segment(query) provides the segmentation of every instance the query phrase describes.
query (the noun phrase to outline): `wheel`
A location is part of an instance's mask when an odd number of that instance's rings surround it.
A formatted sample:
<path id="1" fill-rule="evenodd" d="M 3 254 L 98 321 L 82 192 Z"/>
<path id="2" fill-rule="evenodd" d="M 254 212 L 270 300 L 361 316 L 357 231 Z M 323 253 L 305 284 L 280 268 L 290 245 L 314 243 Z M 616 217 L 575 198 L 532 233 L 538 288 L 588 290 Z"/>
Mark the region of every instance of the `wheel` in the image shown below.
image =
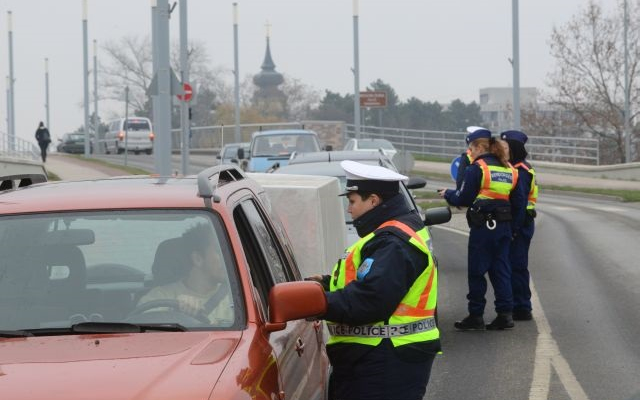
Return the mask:
<path id="1" fill-rule="evenodd" d="M 139 155 L 140 153 L 140 151 L 136 151 L 138 150 L 134 151 L 135 156 L 136 155 Z"/>
<path id="2" fill-rule="evenodd" d="M 145 151 L 147 155 L 151 155 L 153 152 L 153 150 L 152 149 L 148 149 Z"/>
<path id="3" fill-rule="evenodd" d="M 107 143 L 104 143 L 104 150 L 105 154 L 109 154 L 111 153 L 108 147 Z"/>
<path id="4" fill-rule="evenodd" d="M 139 305 L 134 308 L 129 314 L 125 320 L 135 320 L 135 317 L 140 315 L 150 310 L 157 308 L 169 308 L 173 312 L 181 314 L 189 317 L 201 323 L 210 324 L 210 322 L 205 315 L 199 315 L 195 316 L 189 315 L 181 311 L 177 300 L 165 299 L 160 300 L 153 300 Z"/>
<path id="5" fill-rule="evenodd" d="M 117 154 L 121 154 L 125 151 L 124 148 L 119 147 L 118 143 L 116 140 L 115 146 Z"/>

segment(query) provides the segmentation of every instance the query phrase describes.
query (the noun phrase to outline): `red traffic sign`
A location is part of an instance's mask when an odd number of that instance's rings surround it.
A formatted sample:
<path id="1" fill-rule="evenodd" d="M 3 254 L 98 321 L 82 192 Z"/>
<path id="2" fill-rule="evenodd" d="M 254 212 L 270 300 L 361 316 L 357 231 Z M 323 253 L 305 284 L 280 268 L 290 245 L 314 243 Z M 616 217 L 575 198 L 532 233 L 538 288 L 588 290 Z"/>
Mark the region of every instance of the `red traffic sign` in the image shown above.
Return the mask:
<path id="1" fill-rule="evenodd" d="M 387 93 L 383 91 L 368 91 L 364 92 L 360 92 L 360 107 L 370 107 L 368 108 L 378 107 L 382 108 L 387 106 Z"/>
<path id="2" fill-rule="evenodd" d="M 177 94 L 177 98 L 180 100 L 188 102 L 192 99 L 193 92 L 192 88 L 189 83 L 185 83 L 184 82 L 183 87 L 184 94 Z"/>

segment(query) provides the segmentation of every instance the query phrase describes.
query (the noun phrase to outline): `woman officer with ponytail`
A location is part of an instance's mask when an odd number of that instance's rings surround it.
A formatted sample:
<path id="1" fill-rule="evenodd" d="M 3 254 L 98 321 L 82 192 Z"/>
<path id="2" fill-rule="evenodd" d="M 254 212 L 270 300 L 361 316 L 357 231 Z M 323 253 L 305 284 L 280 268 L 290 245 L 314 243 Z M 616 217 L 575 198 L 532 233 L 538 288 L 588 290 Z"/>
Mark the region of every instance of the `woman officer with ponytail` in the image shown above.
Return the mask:
<path id="1" fill-rule="evenodd" d="M 512 315 L 513 307 L 513 299 L 511 283 L 511 268 L 509 262 L 509 248 L 512 236 L 511 229 L 511 202 L 525 201 L 514 197 L 518 195 L 515 189 L 518 177 L 517 171 L 509 164 L 507 152 L 487 129 L 479 129 L 469 134 L 467 140 L 474 161 L 465 171 L 464 180 L 459 190 L 445 189 L 438 190 L 440 194 L 450 205 L 468 207 L 467 218 L 470 229 L 468 248 L 468 316 L 454 324 L 456 330 L 500 330 L 514 328 Z M 494 290 L 496 318 L 486 326 L 483 317 L 486 301 L 485 297 L 487 286 L 485 274 L 488 274 Z"/>

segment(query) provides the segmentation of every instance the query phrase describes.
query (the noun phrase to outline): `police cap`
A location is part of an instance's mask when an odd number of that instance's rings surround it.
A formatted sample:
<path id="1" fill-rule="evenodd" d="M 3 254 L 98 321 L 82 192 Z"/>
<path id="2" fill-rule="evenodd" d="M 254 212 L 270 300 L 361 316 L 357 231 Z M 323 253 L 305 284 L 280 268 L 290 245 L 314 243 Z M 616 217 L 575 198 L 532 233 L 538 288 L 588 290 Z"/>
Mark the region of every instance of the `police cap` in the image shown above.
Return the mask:
<path id="1" fill-rule="evenodd" d="M 346 187 L 346 192 L 341 194 L 341 196 L 356 192 L 383 193 L 395 193 L 399 192 L 400 186 L 399 182 L 408 179 L 408 177 L 391 170 L 387 168 L 375 165 L 369 165 L 349 160 L 343 160 L 340 164 L 345 172 L 347 180 Z"/>
<path id="2" fill-rule="evenodd" d="M 526 134 L 520 131 L 514 130 L 509 130 L 501 133 L 500 137 L 504 140 L 512 140 L 520 142 L 524 144 L 527 142 L 528 138 Z"/>
<path id="3" fill-rule="evenodd" d="M 475 140 L 478 139 L 483 138 L 490 139 L 491 137 L 491 131 L 485 128 L 474 126 L 468 126 L 467 129 L 468 134 L 465 139 L 465 143 L 469 144 Z"/>

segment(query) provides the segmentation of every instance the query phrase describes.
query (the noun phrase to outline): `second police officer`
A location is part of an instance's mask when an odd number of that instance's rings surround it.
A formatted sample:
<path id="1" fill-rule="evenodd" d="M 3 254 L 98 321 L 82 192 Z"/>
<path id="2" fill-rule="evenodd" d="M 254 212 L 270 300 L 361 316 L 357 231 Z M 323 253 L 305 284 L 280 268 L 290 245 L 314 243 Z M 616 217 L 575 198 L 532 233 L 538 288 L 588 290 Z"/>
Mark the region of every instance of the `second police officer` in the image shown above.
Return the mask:
<path id="1" fill-rule="evenodd" d="M 470 230 L 468 248 L 468 316 L 454 324 L 457 330 L 498 330 L 514 328 L 512 316 L 513 306 L 513 297 L 511 283 L 511 268 L 509 262 L 509 248 L 512 235 L 510 222 L 512 218 L 511 209 L 512 202 L 521 202 L 514 190 L 518 179 L 518 173 L 508 162 L 506 151 L 487 129 L 477 129 L 465 137 L 474 161 L 465 171 L 463 182 L 459 190 L 441 189 L 440 194 L 450 205 L 467 207 L 467 219 Z M 487 288 L 486 275 L 487 273 L 494 289 L 496 318 L 486 326 L 483 317 L 486 302 L 485 296 Z"/>
<path id="2" fill-rule="evenodd" d="M 424 396 L 435 356 L 441 349 L 435 318 L 437 291 L 437 272 L 434 261 L 425 242 L 429 234 L 418 213 L 410 210 L 400 192 L 400 181 L 408 178 L 384 167 L 361 164 L 353 161 L 343 161 L 341 165 L 347 174 L 348 209 L 360 239 L 346 250 L 345 254 L 334 267 L 332 275 L 316 276 L 311 279 L 321 280 L 327 291 L 327 313 L 321 318 L 326 319 L 330 335 L 326 347 L 332 366 L 330 381 L 330 398 L 334 400 L 356 399 L 361 400 L 421 400 Z"/>
<path id="3" fill-rule="evenodd" d="M 501 133 L 501 139 L 507 142 L 509 146 L 510 160 L 513 166 L 517 168 L 519 177 L 516 189 L 519 193 L 519 197 L 523 197 L 528 200 L 521 205 L 513 207 L 512 240 L 510 247 L 510 262 L 512 270 L 512 285 L 514 306 L 513 315 L 513 320 L 532 320 L 532 312 L 530 282 L 530 276 L 528 268 L 528 252 L 535 228 L 534 218 L 536 217 L 536 205 L 538 194 L 538 188 L 533 167 L 526 159 L 528 154 L 525 147 L 528 138 L 526 134 L 520 131 L 510 130 Z"/>

